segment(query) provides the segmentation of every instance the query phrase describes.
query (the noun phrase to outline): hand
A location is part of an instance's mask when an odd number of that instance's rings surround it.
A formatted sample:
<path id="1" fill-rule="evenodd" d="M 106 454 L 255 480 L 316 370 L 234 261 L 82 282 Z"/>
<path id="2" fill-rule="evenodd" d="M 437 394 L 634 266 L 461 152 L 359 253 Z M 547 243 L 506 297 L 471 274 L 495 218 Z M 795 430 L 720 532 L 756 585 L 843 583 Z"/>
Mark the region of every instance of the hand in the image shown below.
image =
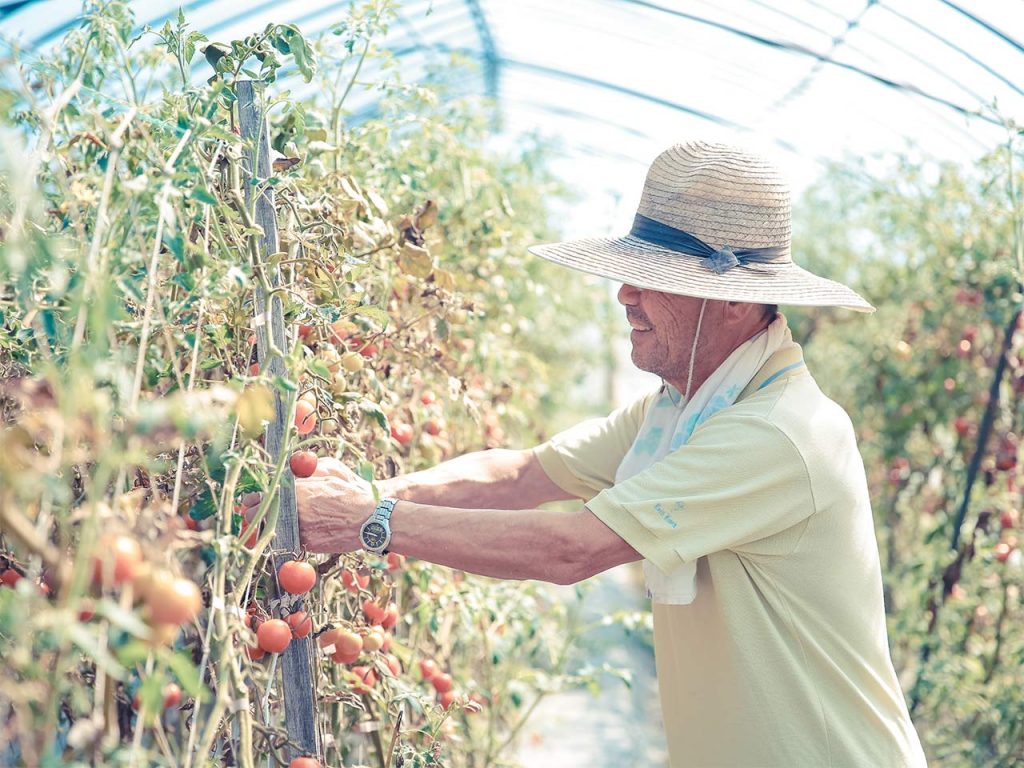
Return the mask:
<path id="1" fill-rule="evenodd" d="M 318 459 L 316 472 L 309 478 L 295 478 L 296 501 L 299 520 L 300 541 L 309 551 L 333 554 L 357 550 L 362 546 L 358 536 L 360 527 L 373 512 L 375 505 L 371 485 L 336 458 L 327 457 Z M 261 494 L 253 491 L 242 498 L 243 516 L 249 520 L 261 501 Z"/>
<path id="2" fill-rule="evenodd" d="M 374 510 L 375 504 L 370 484 L 357 475 L 339 460 L 329 457 L 319 459 L 315 473 L 310 478 L 296 478 L 295 483 L 299 525 L 300 541 L 309 551 L 334 554 L 360 549 L 359 529 Z"/>

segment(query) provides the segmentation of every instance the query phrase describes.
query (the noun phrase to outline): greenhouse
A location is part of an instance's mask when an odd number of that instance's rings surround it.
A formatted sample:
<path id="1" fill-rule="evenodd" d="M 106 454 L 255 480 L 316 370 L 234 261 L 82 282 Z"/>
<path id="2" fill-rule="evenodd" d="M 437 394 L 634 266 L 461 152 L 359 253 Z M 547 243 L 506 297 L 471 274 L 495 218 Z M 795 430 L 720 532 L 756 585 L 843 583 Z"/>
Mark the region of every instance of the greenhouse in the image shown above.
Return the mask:
<path id="1" fill-rule="evenodd" d="M 286 0 L 0 0 L 0 764 L 278 768 L 732 766 L 747 768 L 1024 765 L 1021 508 L 1024 501 L 1024 71 L 1024 4 L 1016 0 L 565 0 L 355 0 L 345 3 Z"/>

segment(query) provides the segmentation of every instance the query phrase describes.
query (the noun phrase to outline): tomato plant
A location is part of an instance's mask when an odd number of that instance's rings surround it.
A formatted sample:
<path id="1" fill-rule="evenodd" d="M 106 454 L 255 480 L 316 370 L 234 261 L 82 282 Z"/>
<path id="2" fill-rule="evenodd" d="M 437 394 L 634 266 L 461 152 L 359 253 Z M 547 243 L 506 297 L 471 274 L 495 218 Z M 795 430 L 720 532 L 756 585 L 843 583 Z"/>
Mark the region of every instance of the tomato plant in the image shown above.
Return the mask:
<path id="1" fill-rule="evenodd" d="M 387 4 L 353 8 L 351 19 L 316 42 L 283 23 L 225 43 L 208 40 L 181 15 L 139 40 L 128 4 L 114 1 L 92 8 L 47 62 L 21 57 L 25 84 L 0 83 L 0 117 L 18 138 L 0 148 L 0 527 L 0 717 L 0 755 L 22 764 L 197 764 L 289 759 L 278 654 L 297 639 L 313 638 L 318 727 L 339 737 L 318 756 L 331 767 L 378 748 L 371 723 L 390 729 L 403 716 L 396 751 L 407 764 L 500 765 L 536 701 L 559 687 L 589 684 L 594 678 L 569 672 L 576 605 L 553 599 L 540 585 L 500 584 L 395 556 L 384 559 L 359 553 L 301 563 L 296 584 L 272 565 L 283 478 L 312 475 L 309 456 L 342 460 L 369 483 L 484 447 L 530 445 L 603 402 L 602 387 L 581 386 L 601 354 L 578 340 L 580 325 L 609 317 L 610 300 L 595 281 L 564 281 L 558 269 L 526 254 L 526 244 L 555 237 L 538 189 L 555 189 L 543 166 L 545 147 L 528 138 L 517 152 L 488 149 L 488 118 L 475 107 L 390 78 L 369 87 L 382 96 L 379 119 L 348 125 L 344 97 L 361 59 L 380 59 L 373 40 L 390 19 Z M 258 185 L 275 189 L 280 252 L 260 254 L 243 181 L 250 146 L 240 137 L 235 83 L 255 77 L 279 162 Z M 408 671 L 423 656 L 439 660 L 460 696 L 503 701 L 474 723 L 458 705 L 442 712 L 432 686 Z M 267 279 L 262 254 L 278 268 L 287 344 L 273 351 L 258 337 L 268 315 L 256 297 Z M 265 437 L 279 395 L 285 405 L 285 442 L 274 456 Z M 291 99 L 277 79 L 290 71 L 316 82 L 307 100 Z M 193 85 L 188 73 L 205 58 L 209 80 Z M 142 100 L 144 81 L 162 89 L 160 98 Z M 172 684 L 180 689 L 180 703 L 161 707 Z"/>

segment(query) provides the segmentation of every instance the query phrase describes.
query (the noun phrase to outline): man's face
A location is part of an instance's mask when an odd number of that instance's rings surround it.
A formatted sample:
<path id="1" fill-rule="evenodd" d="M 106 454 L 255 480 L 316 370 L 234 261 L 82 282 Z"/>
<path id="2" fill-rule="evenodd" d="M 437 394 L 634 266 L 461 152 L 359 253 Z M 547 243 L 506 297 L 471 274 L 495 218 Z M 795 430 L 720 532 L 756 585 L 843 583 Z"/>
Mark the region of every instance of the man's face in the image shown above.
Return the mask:
<path id="1" fill-rule="evenodd" d="M 691 351 L 702 299 L 659 292 L 623 284 L 618 293 L 617 299 L 624 307 L 631 327 L 632 361 L 638 368 L 658 375 L 681 390 L 685 389 Z M 708 302 L 702 324 L 701 338 L 696 353 L 698 361 L 707 344 L 715 321 L 711 316 L 716 302 Z"/>

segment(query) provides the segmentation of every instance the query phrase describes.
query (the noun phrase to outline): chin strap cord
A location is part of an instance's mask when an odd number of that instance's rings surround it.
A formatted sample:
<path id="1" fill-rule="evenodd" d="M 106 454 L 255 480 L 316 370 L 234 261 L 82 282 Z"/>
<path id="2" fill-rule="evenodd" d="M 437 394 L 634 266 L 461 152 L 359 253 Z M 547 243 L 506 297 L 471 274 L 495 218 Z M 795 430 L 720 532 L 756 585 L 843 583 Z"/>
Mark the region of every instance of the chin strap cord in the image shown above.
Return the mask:
<path id="1" fill-rule="evenodd" d="M 688 402 L 690 397 L 695 359 L 695 355 L 700 334 L 702 322 L 707 302 L 706 297 L 702 302 L 696 327 L 689 363 L 687 384 L 683 402 Z"/>

